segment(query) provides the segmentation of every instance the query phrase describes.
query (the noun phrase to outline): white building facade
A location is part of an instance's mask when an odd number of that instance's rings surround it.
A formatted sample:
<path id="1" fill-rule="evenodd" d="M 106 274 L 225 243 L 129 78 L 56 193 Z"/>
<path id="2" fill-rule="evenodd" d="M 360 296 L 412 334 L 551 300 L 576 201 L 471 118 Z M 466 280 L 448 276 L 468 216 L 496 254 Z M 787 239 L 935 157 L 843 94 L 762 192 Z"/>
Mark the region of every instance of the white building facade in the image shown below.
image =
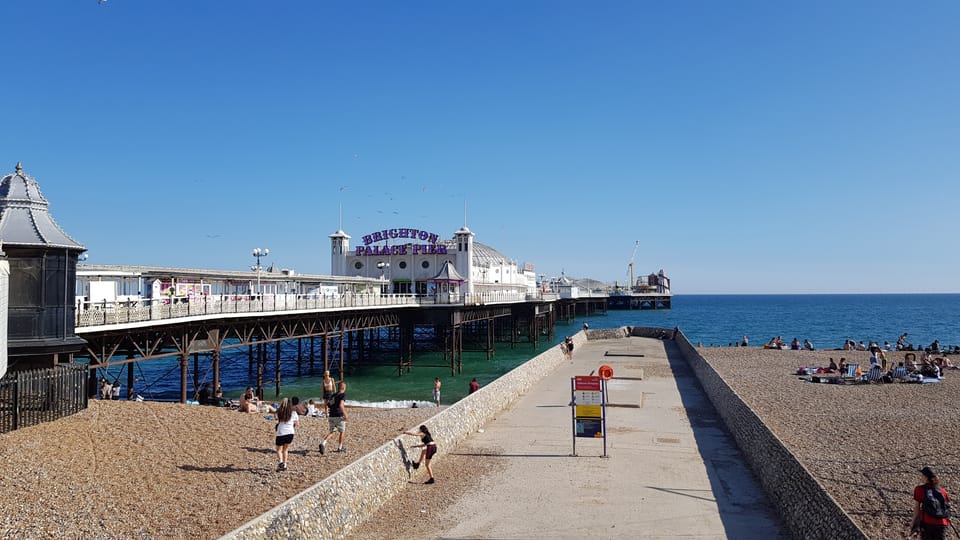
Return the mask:
<path id="1" fill-rule="evenodd" d="M 452 238 L 444 239 L 437 232 L 408 228 L 394 228 L 372 231 L 360 236 L 354 247 L 350 243 L 352 237 L 340 229 L 331 235 L 331 274 L 339 276 L 363 277 L 379 279 L 383 282 L 383 292 L 389 294 L 411 294 L 427 298 L 435 297 L 440 289 L 439 283 L 451 281 L 450 273 L 442 271 L 446 263 L 450 263 L 458 275 L 454 279 L 459 280 L 459 300 L 469 302 L 488 300 L 521 300 L 537 291 L 534 267 L 529 264 L 520 265 L 492 248 L 474 241 L 474 233 L 465 226 L 455 232 Z"/>

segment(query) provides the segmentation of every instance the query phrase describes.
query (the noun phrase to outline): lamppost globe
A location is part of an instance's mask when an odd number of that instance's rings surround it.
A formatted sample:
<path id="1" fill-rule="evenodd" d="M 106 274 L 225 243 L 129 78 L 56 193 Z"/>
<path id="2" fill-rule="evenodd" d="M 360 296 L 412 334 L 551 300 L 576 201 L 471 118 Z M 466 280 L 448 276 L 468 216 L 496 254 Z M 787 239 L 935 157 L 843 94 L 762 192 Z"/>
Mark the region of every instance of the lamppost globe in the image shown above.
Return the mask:
<path id="1" fill-rule="evenodd" d="M 261 273 L 262 269 L 261 262 L 261 258 L 265 257 L 269 255 L 269 248 L 264 248 L 262 249 L 258 247 L 253 249 L 251 253 L 256 259 L 256 265 L 251 266 L 251 270 L 256 271 L 257 273 L 257 294 L 261 294 Z"/>

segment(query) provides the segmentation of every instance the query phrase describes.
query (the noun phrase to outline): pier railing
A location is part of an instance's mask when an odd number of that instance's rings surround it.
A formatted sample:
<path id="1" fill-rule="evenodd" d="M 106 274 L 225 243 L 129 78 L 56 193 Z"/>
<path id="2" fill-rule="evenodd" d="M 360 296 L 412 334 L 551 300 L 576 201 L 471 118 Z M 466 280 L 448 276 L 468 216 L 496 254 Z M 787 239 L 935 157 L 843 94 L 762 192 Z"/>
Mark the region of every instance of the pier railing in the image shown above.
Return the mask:
<path id="1" fill-rule="evenodd" d="M 416 296 L 400 294 L 360 294 L 346 293 L 338 296 L 283 294 L 273 295 L 207 295 L 202 297 L 149 299 L 109 302 L 78 302 L 75 323 L 76 328 L 95 326 L 160 320 L 208 315 L 273 312 L 409 305 L 419 304 Z"/>
<path id="2" fill-rule="evenodd" d="M 284 294 L 268 295 L 207 295 L 200 297 L 179 297 L 109 302 L 105 301 L 97 302 L 79 301 L 76 307 L 75 328 L 151 321 L 211 315 L 376 307 L 391 306 L 410 306 L 448 304 L 468 306 L 524 302 L 538 299 L 521 292 L 488 292 L 463 295 L 435 296 L 421 296 L 409 294 L 348 293 L 333 296 Z"/>

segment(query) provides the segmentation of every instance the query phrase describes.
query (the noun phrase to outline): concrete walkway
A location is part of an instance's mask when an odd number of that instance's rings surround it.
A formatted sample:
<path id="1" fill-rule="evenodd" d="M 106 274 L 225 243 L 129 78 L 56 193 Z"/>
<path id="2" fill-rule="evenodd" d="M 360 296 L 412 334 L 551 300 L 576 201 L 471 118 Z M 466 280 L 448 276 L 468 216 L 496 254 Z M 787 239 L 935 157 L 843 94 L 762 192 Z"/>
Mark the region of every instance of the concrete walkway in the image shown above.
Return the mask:
<path id="1" fill-rule="evenodd" d="M 632 338 L 590 341 L 576 349 L 573 364 L 566 363 L 451 453 L 492 455 L 495 448 L 506 462 L 504 470 L 484 479 L 480 488 L 448 504 L 444 514 L 459 524 L 444 530 L 421 530 L 421 536 L 447 538 L 784 538 L 762 493 L 672 341 Z M 605 363 L 614 369 L 614 378 L 608 382 L 607 457 L 603 457 L 603 441 L 584 438 L 576 439 L 577 458 L 573 456 L 570 379 L 575 375 L 586 375 Z"/>

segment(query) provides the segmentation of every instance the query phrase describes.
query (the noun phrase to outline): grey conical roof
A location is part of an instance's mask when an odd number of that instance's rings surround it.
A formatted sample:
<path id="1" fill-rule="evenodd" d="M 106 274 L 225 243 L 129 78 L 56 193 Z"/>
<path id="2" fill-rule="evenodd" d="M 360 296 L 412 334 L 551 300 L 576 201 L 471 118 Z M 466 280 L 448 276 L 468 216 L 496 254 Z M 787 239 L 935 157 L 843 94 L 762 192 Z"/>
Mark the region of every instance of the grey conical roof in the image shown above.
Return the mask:
<path id="1" fill-rule="evenodd" d="M 81 250 L 86 249 L 65 232 L 54 220 L 48 210 L 49 203 L 43 196 L 35 179 L 23 172 L 22 167 L 18 162 L 15 172 L 0 179 L 0 241 L 4 245 L 50 247 L 60 247 Z"/>
<path id="2" fill-rule="evenodd" d="M 450 282 L 457 281 L 461 282 L 465 280 L 457 271 L 450 261 L 446 261 L 438 274 L 428 281 L 443 281 Z"/>

